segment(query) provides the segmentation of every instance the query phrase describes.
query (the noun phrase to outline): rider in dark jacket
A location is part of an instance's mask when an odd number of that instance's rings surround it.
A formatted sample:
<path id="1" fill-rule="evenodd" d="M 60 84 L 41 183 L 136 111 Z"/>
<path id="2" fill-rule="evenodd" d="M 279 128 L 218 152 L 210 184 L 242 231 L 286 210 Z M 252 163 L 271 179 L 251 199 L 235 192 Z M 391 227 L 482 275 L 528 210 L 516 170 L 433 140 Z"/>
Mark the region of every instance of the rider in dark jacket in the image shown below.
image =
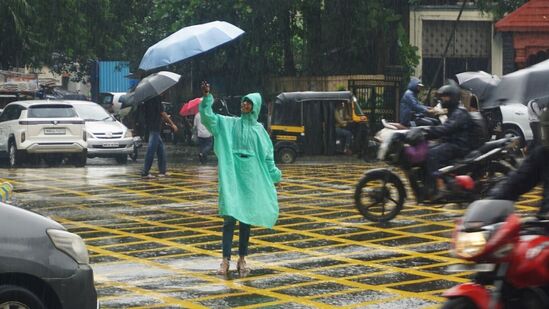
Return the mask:
<path id="1" fill-rule="evenodd" d="M 507 179 L 500 183 L 488 193 L 488 197 L 492 199 L 517 200 L 523 194 L 529 191 L 539 184 L 543 184 L 543 198 L 542 203 L 538 212 L 538 217 L 544 219 L 549 219 L 549 126 L 549 108 L 545 108 L 541 114 L 540 120 L 541 144 L 532 151 L 528 155 L 517 170 L 511 173 Z"/>
<path id="2" fill-rule="evenodd" d="M 471 129 L 474 127 L 473 121 L 469 113 L 463 108 L 459 107 L 460 99 L 460 88 L 452 81 L 447 85 L 445 85 L 438 89 L 437 94 L 441 101 L 442 107 L 448 109 L 448 118 L 444 124 L 437 126 L 433 126 L 426 129 L 426 139 L 440 139 L 440 143 L 430 148 L 427 155 L 426 170 L 426 180 L 425 184 L 429 195 L 433 196 L 437 190 L 435 180 L 435 174 L 438 169 L 449 163 L 454 159 L 464 156 L 472 150 L 470 140 Z"/>
<path id="3" fill-rule="evenodd" d="M 417 96 L 420 90 L 423 85 L 419 79 L 412 77 L 408 85 L 407 89 L 403 95 L 400 102 L 400 123 L 405 126 L 409 127 L 411 123 L 410 122 L 412 119 L 412 113 L 426 113 L 430 110 L 418 101 Z"/>

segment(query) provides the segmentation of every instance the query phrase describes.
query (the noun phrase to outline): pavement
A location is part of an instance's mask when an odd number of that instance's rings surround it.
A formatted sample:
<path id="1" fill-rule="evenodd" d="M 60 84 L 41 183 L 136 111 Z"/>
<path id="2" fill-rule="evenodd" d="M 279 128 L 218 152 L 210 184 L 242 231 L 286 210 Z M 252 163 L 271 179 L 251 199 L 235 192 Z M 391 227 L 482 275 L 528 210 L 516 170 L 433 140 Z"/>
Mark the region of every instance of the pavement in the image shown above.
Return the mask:
<path id="1" fill-rule="evenodd" d="M 253 227 L 248 262 L 253 271 L 246 277 L 239 277 L 233 264 L 228 279 L 215 274 L 220 262 L 222 220 L 217 214 L 217 168 L 214 161 L 204 165 L 198 164 L 196 148 L 168 145 L 169 163 L 169 177 L 143 181 L 139 176 L 143 160 L 119 166 L 111 159 L 91 159 L 83 169 L 65 166 L 55 168 L 33 167 L 0 170 L 0 178 L 11 182 L 15 188 L 15 204 L 53 218 L 84 239 L 88 248 L 102 308 L 420 308 L 438 308 L 443 301 L 441 293 L 448 288 L 469 280 L 471 273 L 448 273 L 445 267 L 462 262 L 451 255 L 449 242 L 455 221 L 464 211 L 460 208 L 416 205 L 410 194 L 402 213 L 389 223 L 380 224 L 366 221 L 354 207 L 352 197 L 355 185 L 366 170 L 383 166 L 380 162 L 370 163 L 348 156 L 301 158 L 294 164 L 279 165 L 284 175 L 283 189 L 279 191 L 280 215 L 278 223 L 273 229 Z M 517 208 L 519 212 L 532 213 L 540 199 L 542 189 L 538 188 L 522 198 Z M 235 235 L 234 251 L 238 243 Z"/>

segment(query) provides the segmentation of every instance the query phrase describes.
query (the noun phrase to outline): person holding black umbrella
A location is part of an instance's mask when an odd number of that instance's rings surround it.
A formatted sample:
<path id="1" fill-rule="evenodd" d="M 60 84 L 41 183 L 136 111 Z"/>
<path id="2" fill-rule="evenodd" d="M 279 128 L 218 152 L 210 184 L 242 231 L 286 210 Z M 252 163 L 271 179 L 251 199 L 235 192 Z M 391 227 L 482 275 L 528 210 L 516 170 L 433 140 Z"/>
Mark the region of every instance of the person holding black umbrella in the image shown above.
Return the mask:
<path id="1" fill-rule="evenodd" d="M 159 177 L 163 177 L 167 175 L 166 172 L 167 167 L 166 160 L 166 155 L 164 149 L 164 144 L 160 135 L 161 128 L 163 121 L 169 124 L 169 125 L 175 133 L 179 130 L 164 110 L 162 103 L 162 99 L 161 95 L 158 95 L 149 99 L 144 102 L 145 125 L 148 132 L 148 147 L 146 152 L 144 165 L 141 176 L 145 179 L 151 179 L 156 177 L 150 173 L 155 153 L 157 157 L 159 173 Z"/>

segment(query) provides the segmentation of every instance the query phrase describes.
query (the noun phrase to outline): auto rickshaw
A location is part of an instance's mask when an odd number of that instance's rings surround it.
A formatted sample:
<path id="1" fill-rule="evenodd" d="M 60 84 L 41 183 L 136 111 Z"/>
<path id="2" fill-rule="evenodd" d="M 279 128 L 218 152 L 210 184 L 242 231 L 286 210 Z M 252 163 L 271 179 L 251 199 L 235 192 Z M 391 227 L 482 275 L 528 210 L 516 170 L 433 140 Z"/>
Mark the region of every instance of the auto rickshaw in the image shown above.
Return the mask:
<path id="1" fill-rule="evenodd" d="M 346 118 L 350 123 L 350 129 L 354 136 L 352 148 L 360 150 L 364 145 L 364 140 L 367 140 L 367 118 L 362 112 L 353 93 L 349 91 L 319 92 L 306 91 L 308 92 L 286 92 L 278 95 L 272 107 L 270 127 L 276 161 L 283 163 L 293 163 L 299 154 L 314 155 L 330 155 L 343 152 L 343 142 L 337 139 L 334 113 L 338 105 L 344 104 Z"/>

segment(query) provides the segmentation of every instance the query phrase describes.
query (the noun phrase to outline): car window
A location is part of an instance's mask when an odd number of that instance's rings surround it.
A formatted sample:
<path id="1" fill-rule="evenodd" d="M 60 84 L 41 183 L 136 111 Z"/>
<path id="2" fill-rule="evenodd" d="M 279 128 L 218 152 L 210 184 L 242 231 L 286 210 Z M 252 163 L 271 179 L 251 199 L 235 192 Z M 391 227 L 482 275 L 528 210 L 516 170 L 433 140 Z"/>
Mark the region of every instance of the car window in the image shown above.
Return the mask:
<path id="1" fill-rule="evenodd" d="M 21 113 L 21 107 L 17 105 L 13 105 L 6 107 L 6 108 L 2 113 L 2 115 L 0 117 L 0 122 L 7 121 L 11 120 L 18 119 Z"/>
<path id="2" fill-rule="evenodd" d="M 113 102 L 113 98 L 115 97 L 111 94 L 100 94 L 101 98 L 100 99 L 101 105 L 111 105 Z"/>
<path id="3" fill-rule="evenodd" d="M 76 113 L 72 106 L 64 105 L 57 105 L 49 104 L 47 105 L 40 105 L 30 106 L 28 113 L 28 118 L 68 118 L 77 117 Z"/>
<path id="4" fill-rule="evenodd" d="M 76 111 L 80 118 L 84 119 L 86 121 L 115 121 L 110 116 L 100 105 L 94 104 L 75 104 L 74 107 Z"/>

